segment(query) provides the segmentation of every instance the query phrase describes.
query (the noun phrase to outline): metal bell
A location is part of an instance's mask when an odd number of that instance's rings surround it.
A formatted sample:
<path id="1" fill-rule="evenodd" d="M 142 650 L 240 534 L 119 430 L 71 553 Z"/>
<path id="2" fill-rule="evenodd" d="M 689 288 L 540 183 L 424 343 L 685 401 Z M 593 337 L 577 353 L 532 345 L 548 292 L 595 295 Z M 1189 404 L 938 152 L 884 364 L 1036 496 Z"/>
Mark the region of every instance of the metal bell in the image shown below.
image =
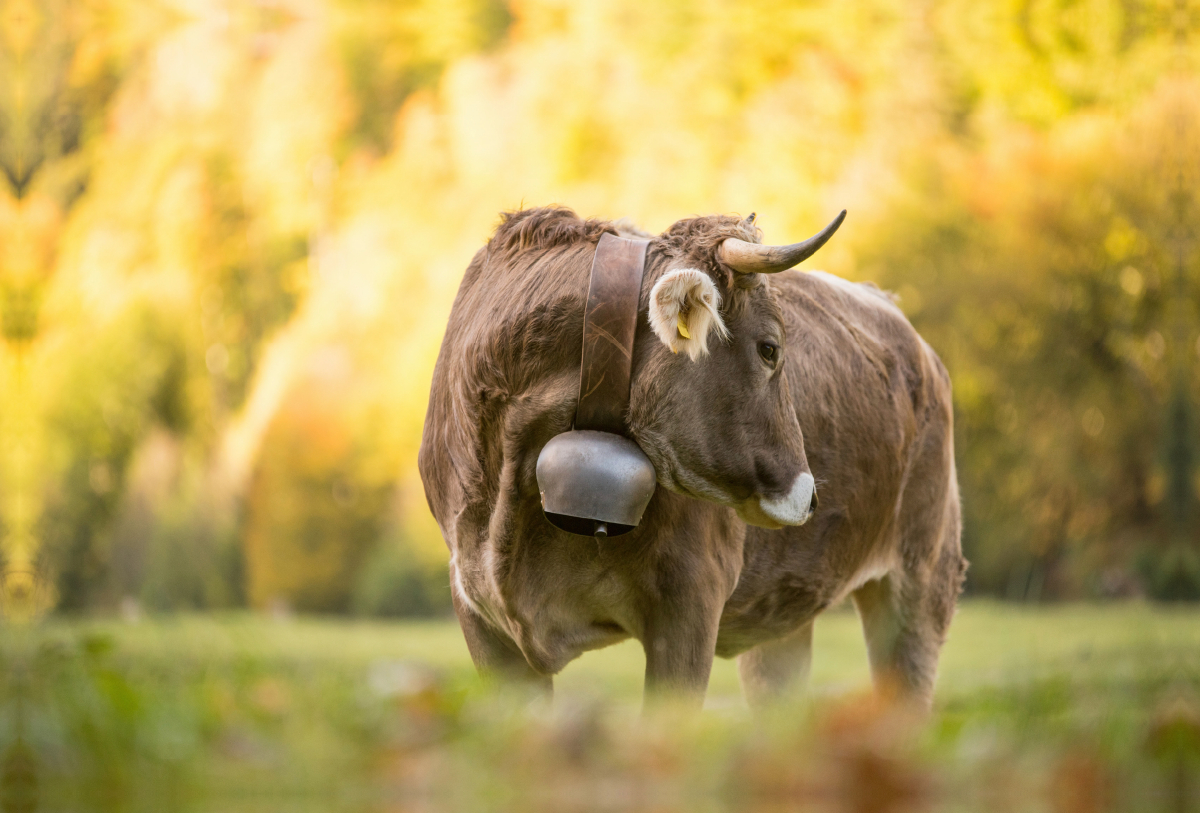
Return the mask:
<path id="1" fill-rule="evenodd" d="M 544 514 L 558 528 L 576 534 L 600 537 L 617 536 L 631 531 L 639 522 L 655 490 L 656 477 L 653 465 L 638 445 L 626 437 L 606 432 L 583 430 L 573 430 L 553 437 L 543 448 L 537 460 L 536 473 Z"/>

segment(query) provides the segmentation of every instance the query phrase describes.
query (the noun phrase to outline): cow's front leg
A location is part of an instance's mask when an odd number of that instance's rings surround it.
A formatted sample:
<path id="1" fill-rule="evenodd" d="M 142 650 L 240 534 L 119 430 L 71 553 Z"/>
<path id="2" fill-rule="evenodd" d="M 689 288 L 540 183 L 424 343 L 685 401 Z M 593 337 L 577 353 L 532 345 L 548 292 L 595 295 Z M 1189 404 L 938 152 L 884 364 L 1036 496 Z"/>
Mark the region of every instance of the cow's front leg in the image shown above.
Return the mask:
<path id="1" fill-rule="evenodd" d="M 534 670 L 516 644 L 494 630 L 481 618 L 452 590 L 453 605 L 465 638 L 470 655 L 480 675 L 488 679 L 498 679 L 509 686 L 526 689 L 535 696 L 549 698 L 552 693 L 553 681 L 551 676 L 541 674 Z"/>
<path id="2" fill-rule="evenodd" d="M 676 699 L 697 709 L 703 705 L 713 661 L 723 596 L 705 599 L 695 595 L 680 595 L 660 600 L 649 612 L 642 641 L 646 656 L 645 691 L 645 704 L 647 708 L 662 699 Z"/>

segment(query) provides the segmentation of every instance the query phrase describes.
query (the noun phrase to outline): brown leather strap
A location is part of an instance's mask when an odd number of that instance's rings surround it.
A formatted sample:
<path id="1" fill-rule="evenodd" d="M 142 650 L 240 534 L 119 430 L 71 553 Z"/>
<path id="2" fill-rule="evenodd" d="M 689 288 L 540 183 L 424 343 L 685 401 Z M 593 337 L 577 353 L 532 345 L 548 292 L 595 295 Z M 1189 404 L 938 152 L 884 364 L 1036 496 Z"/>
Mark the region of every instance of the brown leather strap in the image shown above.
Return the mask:
<path id="1" fill-rule="evenodd" d="M 638 305 L 648 240 L 622 238 L 606 233 L 600 237 L 592 266 L 590 286 L 585 312 L 580 390 L 574 428 L 625 434 L 625 417 L 629 402 L 633 343 L 636 329 Z"/>

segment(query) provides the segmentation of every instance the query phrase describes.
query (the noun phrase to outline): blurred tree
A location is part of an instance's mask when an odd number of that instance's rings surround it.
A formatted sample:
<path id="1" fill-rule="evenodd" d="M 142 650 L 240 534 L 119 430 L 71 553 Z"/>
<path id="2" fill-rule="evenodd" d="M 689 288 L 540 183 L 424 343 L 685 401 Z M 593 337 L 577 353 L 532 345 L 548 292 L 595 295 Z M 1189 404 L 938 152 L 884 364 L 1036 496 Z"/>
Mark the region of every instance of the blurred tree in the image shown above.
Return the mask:
<path id="1" fill-rule="evenodd" d="M 412 541 L 393 535 L 386 535 L 377 545 L 360 568 L 351 598 L 351 609 L 358 615 L 381 617 L 428 617 L 448 614 L 451 610 L 450 588 L 444 567 L 415 555 Z"/>
<path id="2" fill-rule="evenodd" d="M 1167 83 L 1130 118 L 1095 116 L 1068 123 L 1037 139 L 1021 129 L 991 134 L 992 144 L 981 153 L 962 155 L 950 150 L 942 163 L 913 170 L 933 187 L 887 211 L 859 255 L 862 272 L 896 287 L 915 324 L 943 355 L 954 374 L 968 555 L 973 561 L 972 589 L 1017 598 L 1119 593 L 1136 589 L 1136 562 L 1162 553 L 1180 496 L 1167 494 L 1167 447 L 1188 450 L 1192 414 L 1180 414 L 1167 364 L 1169 303 L 1178 287 L 1176 253 L 1171 250 L 1173 194 L 1162 174 L 1162 160 L 1173 151 L 1172 122 L 1199 122 L 1189 88 Z M 1191 348 L 1186 335 L 1174 342 Z"/>
<path id="3" fill-rule="evenodd" d="M 72 354 L 73 367 L 65 371 L 69 382 L 69 396 L 57 402 L 46 417 L 52 437 L 59 441 L 50 448 L 64 469 L 47 494 L 39 528 L 41 570 L 53 576 L 61 609 L 74 610 L 115 602 L 109 570 L 112 550 L 111 523 L 122 495 L 126 469 L 138 441 L 153 425 L 178 432 L 187 429 L 183 390 L 185 362 L 180 334 L 161 314 L 145 307 L 132 310 L 82 352 Z"/>
<path id="4" fill-rule="evenodd" d="M 358 0 L 342 3 L 337 10 L 334 36 L 355 109 L 354 119 L 347 129 L 344 150 L 367 148 L 382 153 L 392 148 L 396 116 L 406 99 L 416 91 L 435 91 L 446 69 L 459 59 L 490 50 L 502 41 L 513 18 L 503 0 L 407 0 L 385 3 Z"/>
<path id="5" fill-rule="evenodd" d="M 353 385 L 346 353 L 331 348 L 318 356 L 310 377 L 277 412 L 263 442 L 247 498 L 248 514 L 245 527 L 250 604 L 261 609 L 282 603 L 297 610 L 347 612 L 359 572 L 385 527 L 394 481 L 385 476 L 381 483 L 367 479 L 352 426 L 341 413 L 345 408 L 342 398 Z"/>

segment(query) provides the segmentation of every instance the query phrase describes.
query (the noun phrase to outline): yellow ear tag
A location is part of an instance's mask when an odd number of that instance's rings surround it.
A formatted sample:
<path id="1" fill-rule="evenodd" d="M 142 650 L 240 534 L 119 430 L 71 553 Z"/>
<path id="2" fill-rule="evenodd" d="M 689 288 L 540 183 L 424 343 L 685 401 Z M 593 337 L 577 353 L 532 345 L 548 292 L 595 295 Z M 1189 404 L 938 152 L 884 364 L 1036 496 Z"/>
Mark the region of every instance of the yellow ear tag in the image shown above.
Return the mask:
<path id="1" fill-rule="evenodd" d="M 691 337 L 681 312 L 677 317 L 677 326 L 678 332 L 684 339 L 691 339 Z"/>

